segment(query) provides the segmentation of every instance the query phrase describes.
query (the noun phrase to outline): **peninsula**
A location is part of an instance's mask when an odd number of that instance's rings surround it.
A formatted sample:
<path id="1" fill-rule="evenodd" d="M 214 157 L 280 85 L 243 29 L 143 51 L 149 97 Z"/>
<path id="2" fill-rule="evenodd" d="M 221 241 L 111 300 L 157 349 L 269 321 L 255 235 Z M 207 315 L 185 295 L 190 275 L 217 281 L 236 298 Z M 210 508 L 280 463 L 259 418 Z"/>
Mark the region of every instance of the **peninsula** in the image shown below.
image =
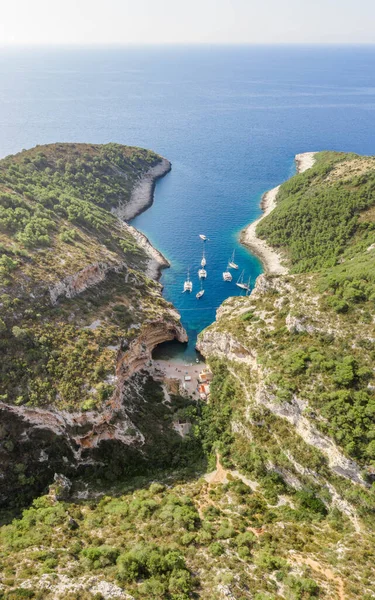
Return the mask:
<path id="1" fill-rule="evenodd" d="M 287 268 L 284 263 L 282 256 L 263 239 L 258 236 L 256 231 L 259 223 L 273 211 L 277 203 L 277 198 L 280 187 L 280 185 L 265 193 L 262 198 L 261 205 L 263 213 L 260 217 L 241 232 L 240 241 L 252 251 L 261 261 L 265 272 L 269 274 L 280 275 L 287 273 Z M 298 173 L 302 173 L 313 166 L 314 163 L 315 151 L 296 155 L 295 160 Z"/>
<path id="2" fill-rule="evenodd" d="M 253 226 L 253 235 L 278 257 L 258 279 L 251 295 L 228 298 L 218 310 L 216 321 L 199 335 L 198 346 L 209 366 L 210 400 L 196 400 L 163 379 L 159 361 L 153 360 L 152 351 L 161 341 L 187 338 L 174 308 L 162 298 L 156 276 L 163 261 L 142 235 L 114 214 L 133 202 L 132 214 L 150 203 L 154 176 L 160 176 L 163 159 L 148 151 L 110 144 L 102 146 L 64 144 L 40 147 L 0 161 L 1 302 L 0 339 L 1 358 L 0 495 L 4 508 L 0 530 L 0 598 L 34 598 L 38 600 L 194 600 L 354 600 L 375 598 L 375 450 L 374 309 L 375 287 L 375 158 L 334 152 L 308 153 L 295 157 L 299 173 L 268 194 L 266 215 Z M 165 373 L 172 381 L 178 369 L 171 363 Z M 195 377 L 195 363 L 182 379 Z"/>

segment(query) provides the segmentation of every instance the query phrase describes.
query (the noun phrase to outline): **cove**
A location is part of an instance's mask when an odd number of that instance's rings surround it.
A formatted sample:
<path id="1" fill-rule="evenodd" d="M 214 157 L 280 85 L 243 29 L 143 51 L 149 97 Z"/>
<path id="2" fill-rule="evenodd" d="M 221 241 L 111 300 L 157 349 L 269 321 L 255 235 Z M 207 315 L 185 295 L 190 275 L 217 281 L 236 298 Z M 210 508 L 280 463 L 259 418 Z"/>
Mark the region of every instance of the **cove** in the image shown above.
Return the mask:
<path id="1" fill-rule="evenodd" d="M 189 360 L 195 357 L 194 345 L 197 333 L 212 322 L 217 308 L 225 298 L 238 291 L 235 285 L 223 282 L 222 273 L 232 252 L 236 247 L 236 261 L 254 281 L 261 271 L 261 265 L 238 241 L 240 230 L 259 216 L 261 195 L 294 174 L 294 156 L 301 152 L 327 149 L 375 155 L 375 88 L 373 78 L 375 70 L 375 48 L 363 46 L 234 46 L 150 47 L 94 48 L 0 49 L 0 75 L 2 83 L 0 98 L 0 155 L 4 156 L 40 144 L 55 142 L 113 142 L 149 148 L 170 159 L 173 171 L 157 183 L 154 205 L 132 221 L 168 259 L 172 266 L 162 273 L 164 294 L 179 310 L 191 341 L 183 351 Z M 206 293 L 198 303 L 195 297 L 198 287 L 197 271 L 201 255 L 200 232 L 208 235 Z M 190 297 L 180 294 L 189 264 L 195 289 Z"/>

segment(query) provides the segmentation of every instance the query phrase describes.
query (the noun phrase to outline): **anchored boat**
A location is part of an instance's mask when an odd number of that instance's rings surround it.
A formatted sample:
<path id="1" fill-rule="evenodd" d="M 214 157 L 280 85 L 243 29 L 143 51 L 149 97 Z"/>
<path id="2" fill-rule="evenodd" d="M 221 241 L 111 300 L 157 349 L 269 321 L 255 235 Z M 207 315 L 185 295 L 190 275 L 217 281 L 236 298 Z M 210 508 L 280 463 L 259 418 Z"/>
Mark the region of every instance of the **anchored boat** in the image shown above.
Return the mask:
<path id="1" fill-rule="evenodd" d="M 241 274 L 236 283 L 237 286 L 247 291 L 249 290 L 250 282 L 250 278 L 249 281 L 247 284 L 243 282 L 244 276 L 244 269 L 241 273 Z"/>
<path id="2" fill-rule="evenodd" d="M 199 299 L 204 295 L 205 291 L 202 286 L 202 280 L 201 282 L 201 287 L 200 291 L 196 294 L 196 298 Z"/>
<path id="3" fill-rule="evenodd" d="M 229 262 L 229 267 L 234 269 L 238 269 L 240 267 L 234 262 L 235 254 L 235 250 L 233 250 L 232 256 Z"/>
<path id="4" fill-rule="evenodd" d="M 190 269 L 188 268 L 187 274 L 187 278 L 184 283 L 183 292 L 192 292 L 193 285 L 191 280 L 190 279 Z"/>
<path id="5" fill-rule="evenodd" d="M 223 280 L 226 281 L 232 281 L 232 275 L 229 270 L 229 264 L 227 267 L 227 270 L 223 272 Z"/>
<path id="6" fill-rule="evenodd" d="M 205 252 L 203 247 L 203 254 L 201 262 L 202 269 L 203 268 L 206 266 L 207 262 L 205 256 Z"/>
<path id="7" fill-rule="evenodd" d="M 200 279 L 205 279 L 207 276 L 207 271 L 203 268 L 202 268 L 198 270 L 198 275 Z"/>

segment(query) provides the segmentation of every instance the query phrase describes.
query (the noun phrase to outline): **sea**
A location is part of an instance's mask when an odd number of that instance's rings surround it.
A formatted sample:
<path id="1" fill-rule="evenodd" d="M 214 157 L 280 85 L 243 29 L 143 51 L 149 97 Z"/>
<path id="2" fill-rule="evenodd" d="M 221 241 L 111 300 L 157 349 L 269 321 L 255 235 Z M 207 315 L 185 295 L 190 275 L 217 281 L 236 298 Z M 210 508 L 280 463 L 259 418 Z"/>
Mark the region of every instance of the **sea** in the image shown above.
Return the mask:
<path id="1" fill-rule="evenodd" d="M 172 171 L 157 183 L 153 206 L 132 221 L 167 258 L 172 266 L 161 275 L 164 296 L 174 304 L 189 335 L 189 343 L 173 350 L 188 360 L 194 360 L 196 335 L 214 320 L 216 310 L 227 297 L 244 293 L 235 285 L 236 271 L 232 283 L 222 281 L 222 274 L 234 249 L 236 262 L 253 285 L 262 268 L 258 260 L 238 242 L 241 229 L 260 215 L 260 203 L 263 193 L 295 173 L 294 155 L 301 152 L 323 150 L 351 151 L 361 154 L 375 154 L 375 46 L 145 46 L 133 47 L 0 48 L 0 157 L 40 144 L 62 142 L 119 143 L 150 148 L 172 161 Z M 195 296 L 200 287 L 198 276 L 203 244 L 198 234 L 206 235 L 207 278 L 204 283 L 204 296 L 198 301 Z M 188 268 L 193 282 L 193 294 L 181 293 Z"/>

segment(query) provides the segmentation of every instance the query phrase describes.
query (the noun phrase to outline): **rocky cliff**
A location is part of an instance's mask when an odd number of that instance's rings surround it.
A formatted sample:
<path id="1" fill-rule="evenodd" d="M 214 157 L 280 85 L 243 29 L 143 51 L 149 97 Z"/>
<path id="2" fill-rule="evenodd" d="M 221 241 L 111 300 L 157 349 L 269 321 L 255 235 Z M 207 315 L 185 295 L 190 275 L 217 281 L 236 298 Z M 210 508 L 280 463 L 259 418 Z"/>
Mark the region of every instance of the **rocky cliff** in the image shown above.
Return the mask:
<path id="1" fill-rule="evenodd" d="M 245 437 L 264 459 L 264 472 L 277 472 L 298 488 L 308 483 L 319 487 L 333 505 L 339 505 L 359 528 L 358 514 L 368 517 L 368 506 L 374 504 L 372 484 L 375 457 L 372 453 L 374 390 L 373 350 L 374 328 L 371 264 L 375 266 L 370 243 L 374 235 L 370 207 L 375 201 L 369 185 L 375 176 L 374 159 L 321 152 L 310 159 L 309 170 L 281 186 L 274 209 L 259 223 L 257 235 L 273 241 L 288 267 L 289 275 L 260 275 L 249 298 L 229 298 L 217 312 L 216 322 L 199 335 L 197 348 L 214 365 L 225 364 L 230 378 L 238 382 L 243 402 L 231 427 L 236 436 Z M 262 440 L 261 427 L 268 427 L 268 447 Z M 328 232 L 324 214 L 328 209 L 333 230 Z M 281 232 L 287 221 L 296 224 L 282 237 Z M 319 247 L 313 244 L 320 238 L 326 262 L 322 262 Z M 251 464 L 241 466 L 252 471 Z M 333 216 L 336 201 L 337 217 Z M 305 222 L 310 230 L 304 233 Z"/>
<path id="2" fill-rule="evenodd" d="M 156 442 L 148 421 L 154 417 L 156 434 L 177 437 L 166 415 L 158 423 L 157 404 L 163 396 L 159 383 L 153 384 L 149 374 L 153 349 L 160 343 L 174 339 L 185 342 L 187 338 L 176 311 L 162 298 L 160 285 L 157 281 L 160 270 L 169 264 L 140 232 L 120 219 L 119 215 L 131 216 L 150 205 L 156 180 L 171 169 L 170 163 L 152 152 L 115 145 L 58 144 L 40 147 L 0 161 L 0 230 L 1 234 L 0 279 L 2 306 L 0 341 L 2 364 L 0 383 L 0 459 L 1 463 L 0 500 L 4 504 L 17 500 L 21 503 L 45 487 L 56 471 L 72 476 L 80 472 L 106 471 L 112 458 L 118 472 L 135 472 L 146 464 Z M 144 411 L 143 404 L 149 404 L 149 416 Z"/>

